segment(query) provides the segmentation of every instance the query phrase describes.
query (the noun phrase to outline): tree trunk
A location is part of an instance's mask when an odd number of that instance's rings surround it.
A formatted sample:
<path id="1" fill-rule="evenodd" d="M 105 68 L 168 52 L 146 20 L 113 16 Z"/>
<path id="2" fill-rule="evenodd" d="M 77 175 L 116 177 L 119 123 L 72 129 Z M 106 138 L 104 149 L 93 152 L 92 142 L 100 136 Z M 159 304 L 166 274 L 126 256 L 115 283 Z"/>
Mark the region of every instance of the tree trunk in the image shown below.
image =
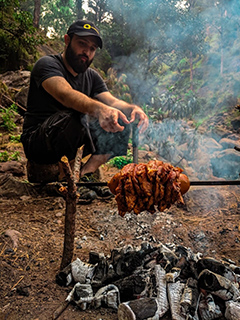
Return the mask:
<path id="1" fill-rule="evenodd" d="M 41 0 L 34 0 L 34 12 L 33 25 L 34 27 L 39 28 L 40 15 L 41 5 Z"/>

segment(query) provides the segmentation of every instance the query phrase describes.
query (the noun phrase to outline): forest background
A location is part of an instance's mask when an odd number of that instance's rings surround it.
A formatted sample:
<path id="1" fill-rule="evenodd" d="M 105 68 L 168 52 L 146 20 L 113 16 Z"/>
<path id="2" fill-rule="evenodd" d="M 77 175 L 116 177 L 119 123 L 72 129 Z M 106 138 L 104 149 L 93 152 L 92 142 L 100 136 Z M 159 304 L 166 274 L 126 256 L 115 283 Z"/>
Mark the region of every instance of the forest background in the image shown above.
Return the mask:
<path id="1" fill-rule="evenodd" d="M 51 1 L 43 0 L 0 0 L 0 73 L 12 70 L 31 70 L 35 61 L 39 58 L 39 49 L 41 45 L 46 44 L 58 51 L 63 50 L 63 37 L 69 25 L 77 19 L 88 19 L 94 21 L 100 29 L 104 42 L 104 48 L 98 51 L 93 66 L 102 74 L 110 90 L 120 98 L 140 105 L 149 116 L 152 121 L 161 121 L 165 119 L 184 119 L 191 120 L 193 125 L 196 129 L 204 123 L 212 123 L 207 129 L 211 131 L 217 130 L 210 119 L 219 115 L 224 115 L 224 125 L 232 131 L 232 117 L 239 117 L 239 108 L 235 108 L 240 103 L 240 8 L 238 0 L 221 0 L 217 1 L 193 0 L 187 1 L 165 0 L 98 0 L 94 1 L 84 0 L 55 0 Z"/>

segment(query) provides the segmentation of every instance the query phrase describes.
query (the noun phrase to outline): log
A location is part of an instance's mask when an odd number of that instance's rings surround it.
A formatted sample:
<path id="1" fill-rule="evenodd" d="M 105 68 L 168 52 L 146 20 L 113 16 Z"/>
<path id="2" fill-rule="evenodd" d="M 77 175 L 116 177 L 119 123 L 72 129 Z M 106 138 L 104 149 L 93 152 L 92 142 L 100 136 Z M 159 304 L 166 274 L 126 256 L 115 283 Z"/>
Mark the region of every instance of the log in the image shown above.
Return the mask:
<path id="1" fill-rule="evenodd" d="M 150 318 L 157 319 L 159 318 L 157 314 L 158 308 L 157 302 L 155 298 L 141 298 L 143 299 L 139 299 L 123 303 L 119 305 L 118 310 L 118 320 L 133 320 L 142 319 L 142 320 Z"/>
<path id="2" fill-rule="evenodd" d="M 156 265 L 154 269 L 155 278 L 156 284 L 157 297 L 156 298 L 158 305 L 158 314 L 160 318 L 168 311 L 169 307 L 169 305 L 167 295 L 167 290 L 166 273 L 164 269 L 159 265 Z"/>

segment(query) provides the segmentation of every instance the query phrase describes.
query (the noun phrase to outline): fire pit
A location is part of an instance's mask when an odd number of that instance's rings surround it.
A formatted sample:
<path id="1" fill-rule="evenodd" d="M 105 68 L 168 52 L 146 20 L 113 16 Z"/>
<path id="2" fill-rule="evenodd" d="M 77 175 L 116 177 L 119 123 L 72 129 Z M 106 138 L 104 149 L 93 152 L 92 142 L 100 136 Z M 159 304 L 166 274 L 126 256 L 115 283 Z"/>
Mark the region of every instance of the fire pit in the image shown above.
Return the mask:
<path id="1" fill-rule="evenodd" d="M 118 310 L 118 320 L 155 319 L 160 319 L 166 316 L 173 320 L 192 319 L 206 320 L 211 319 L 225 319 L 232 320 L 240 319 L 240 294 L 239 290 L 240 274 L 240 268 L 232 261 L 227 260 L 219 261 L 212 258 L 203 258 L 201 253 L 195 253 L 189 248 L 172 244 L 161 244 L 154 246 L 146 242 L 136 249 L 131 246 L 112 250 L 110 259 L 96 252 L 91 252 L 89 256 L 89 262 L 85 263 L 78 259 L 74 261 L 57 275 L 56 280 L 59 285 L 66 285 L 75 284 L 65 303 L 73 302 L 82 310 L 104 306 Z"/>

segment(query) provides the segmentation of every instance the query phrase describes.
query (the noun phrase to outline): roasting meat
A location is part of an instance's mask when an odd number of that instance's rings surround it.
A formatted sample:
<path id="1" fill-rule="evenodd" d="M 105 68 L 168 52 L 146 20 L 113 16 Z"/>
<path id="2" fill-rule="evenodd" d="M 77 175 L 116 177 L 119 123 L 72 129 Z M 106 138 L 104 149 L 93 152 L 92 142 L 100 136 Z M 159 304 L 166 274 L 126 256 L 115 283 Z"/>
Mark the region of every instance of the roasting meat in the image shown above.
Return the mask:
<path id="1" fill-rule="evenodd" d="M 175 167 L 168 163 L 164 163 L 163 161 L 155 160 L 151 160 L 147 164 L 143 163 L 137 164 L 131 163 L 123 167 L 121 171 L 113 176 L 108 185 L 111 191 L 115 196 L 118 206 L 119 215 L 124 216 L 126 212 L 130 212 L 133 211 L 136 215 L 145 210 L 146 210 L 152 213 L 156 212 L 156 207 L 159 211 L 163 211 L 167 208 L 169 208 L 174 202 L 183 203 L 183 200 L 181 192 L 181 186 L 180 175 L 183 170 L 181 168 Z"/>

